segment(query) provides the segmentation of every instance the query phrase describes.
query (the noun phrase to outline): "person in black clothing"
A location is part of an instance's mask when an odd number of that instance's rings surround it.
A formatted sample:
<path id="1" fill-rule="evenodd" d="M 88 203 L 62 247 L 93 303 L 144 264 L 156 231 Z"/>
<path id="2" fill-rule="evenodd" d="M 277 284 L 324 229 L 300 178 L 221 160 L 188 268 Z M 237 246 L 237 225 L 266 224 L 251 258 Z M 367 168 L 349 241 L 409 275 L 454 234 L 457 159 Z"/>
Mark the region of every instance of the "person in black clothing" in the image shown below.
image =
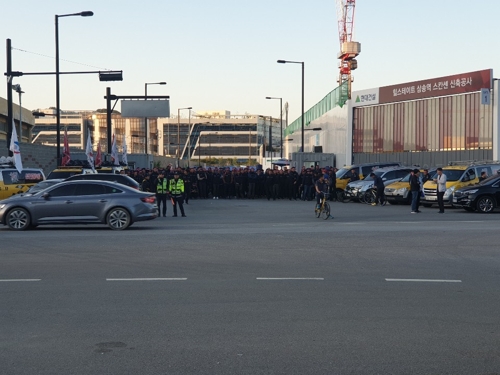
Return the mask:
<path id="1" fill-rule="evenodd" d="M 258 175 L 257 174 L 252 168 L 248 173 L 248 192 L 247 197 L 250 199 L 254 199 L 256 194 L 256 188 Z"/>
<path id="2" fill-rule="evenodd" d="M 330 178 L 330 183 L 329 187 L 330 197 L 329 195 L 330 201 L 335 201 L 336 199 L 336 172 L 335 168 L 331 168 L 328 173 Z"/>
<path id="3" fill-rule="evenodd" d="M 318 179 L 315 183 L 316 203 L 316 209 L 319 209 L 321 204 L 321 200 L 323 199 L 325 193 L 327 193 L 329 188 L 327 181 L 325 179 L 324 175 L 320 175 Z"/>
<path id="4" fill-rule="evenodd" d="M 266 176 L 263 172 L 262 169 L 258 169 L 257 171 L 257 175 L 256 192 L 257 197 L 263 197 L 266 195 L 265 190 L 265 184 Z"/>
<path id="5" fill-rule="evenodd" d="M 358 180 L 360 179 L 358 174 L 355 169 L 351 169 L 351 176 L 349 180 L 349 182 L 359 181 Z"/>
<path id="6" fill-rule="evenodd" d="M 411 173 L 410 180 L 410 190 L 412 195 L 411 212 L 412 213 L 419 213 L 418 206 L 418 199 L 420 194 L 421 188 L 419 176 L 419 171 L 418 169 L 414 169 Z"/>
<path id="7" fill-rule="evenodd" d="M 145 174 L 144 180 L 143 180 L 141 185 L 142 191 L 147 192 L 155 192 L 155 190 L 151 181 L 150 176 L 148 173 L 146 176 Z"/>
<path id="8" fill-rule="evenodd" d="M 384 206 L 386 202 L 385 201 L 385 196 L 384 192 L 385 186 L 383 180 L 378 176 L 374 173 L 373 172 L 370 174 L 370 178 L 371 176 L 373 180 L 373 185 L 376 191 L 377 197 L 376 196 L 376 201 L 371 204 L 375 206 L 376 206 L 378 202 L 381 206 Z"/>
<path id="9" fill-rule="evenodd" d="M 163 214 L 163 217 L 166 217 L 167 208 L 167 204 L 168 186 L 167 180 L 164 176 L 164 172 L 159 172 L 159 174 L 155 184 L 156 188 L 156 196 L 158 208 L 158 212 Z"/>
<path id="10" fill-rule="evenodd" d="M 422 184 L 424 184 L 428 181 L 431 180 L 431 175 L 429 173 L 428 169 L 424 169 L 423 171 L 422 180 Z"/>
<path id="11" fill-rule="evenodd" d="M 215 168 L 212 174 L 212 199 L 218 199 L 222 195 L 220 191 L 221 190 L 221 186 L 223 183 L 222 177 L 220 173 L 218 168 Z"/>
<path id="12" fill-rule="evenodd" d="M 203 199 L 207 199 L 207 174 L 200 166 L 198 169 L 197 175 L 198 187 L 199 197 Z"/>
<path id="13" fill-rule="evenodd" d="M 191 197 L 192 190 L 191 183 L 190 173 L 187 168 L 183 173 L 182 178 L 184 182 L 184 187 L 185 191 L 184 195 L 185 199 L 185 203 L 188 204 L 189 200 Z"/>
<path id="14" fill-rule="evenodd" d="M 303 176 L 302 182 L 303 188 L 303 192 L 302 199 L 303 201 L 307 200 L 311 200 L 312 194 L 312 188 L 314 183 L 312 170 L 308 169 L 307 169 L 306 173 Z"/>
<path id="15" fill-rule="evenodd" d="M 273 189 L 275 178 L 273 171 L 274 170 L 268 169 L 267 168 L 265 176 L 265 180 L 266 196 L 269 201 L 272 198 L 273 194 Z"/>

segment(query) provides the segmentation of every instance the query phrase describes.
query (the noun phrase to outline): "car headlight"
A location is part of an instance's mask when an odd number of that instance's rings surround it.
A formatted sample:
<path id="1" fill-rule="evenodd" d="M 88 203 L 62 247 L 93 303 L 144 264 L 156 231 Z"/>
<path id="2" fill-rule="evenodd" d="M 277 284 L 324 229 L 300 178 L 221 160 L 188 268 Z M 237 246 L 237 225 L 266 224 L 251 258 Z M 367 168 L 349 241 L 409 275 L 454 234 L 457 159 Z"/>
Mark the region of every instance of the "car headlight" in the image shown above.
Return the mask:
<path id="1" fill-rule="evenodd" d="M 444 195 L 446 195 L 447 196 L 452 194 L 456 188 L 456 186 L 453 186 L 451 187 L 446 190 Z"/>
<path id="2" fill-rule="evenodd" d="M 6 205 L 7 204 L 0 204 L 0 209 L 3 209 Z"/>
<path id="3" fill-rule="evenodd" d="M 404 195 L 404 193 L 409 189 L 405 188 L 401 188 L 399 189 L 398 189 L 394 192 L 399 195 Z"/>
<path id="4" fill-rule="evenodd" d="M 479 190 L 477 189 L 471 189 L 473 190 L 463 191 L 462 194 L 465 195 L 471 195 L 477 192 Z"/>

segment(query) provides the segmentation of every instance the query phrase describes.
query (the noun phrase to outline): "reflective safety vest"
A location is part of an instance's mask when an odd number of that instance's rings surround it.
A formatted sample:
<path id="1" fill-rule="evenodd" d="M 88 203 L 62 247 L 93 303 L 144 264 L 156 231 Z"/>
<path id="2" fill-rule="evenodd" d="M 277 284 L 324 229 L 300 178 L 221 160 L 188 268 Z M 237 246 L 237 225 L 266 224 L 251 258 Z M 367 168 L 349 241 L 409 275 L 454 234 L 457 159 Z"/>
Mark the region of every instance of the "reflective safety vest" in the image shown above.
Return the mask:
<path id="1" fill-rule="evenodd" d="M 167 180 L 165 178 L 161 181 L 162 182 L 158 181 L 157 188 L 157 193 L 160 194 L 166 194 L 167 192 Z"/>
<path id="2" fill-rule="evenodd" d="M 170 180 L 169 190 L 172 195 L 180 195 L 184 193 L 184 182 L 183 180 L 179 178 L 177 181 L 174 179 Z"/>

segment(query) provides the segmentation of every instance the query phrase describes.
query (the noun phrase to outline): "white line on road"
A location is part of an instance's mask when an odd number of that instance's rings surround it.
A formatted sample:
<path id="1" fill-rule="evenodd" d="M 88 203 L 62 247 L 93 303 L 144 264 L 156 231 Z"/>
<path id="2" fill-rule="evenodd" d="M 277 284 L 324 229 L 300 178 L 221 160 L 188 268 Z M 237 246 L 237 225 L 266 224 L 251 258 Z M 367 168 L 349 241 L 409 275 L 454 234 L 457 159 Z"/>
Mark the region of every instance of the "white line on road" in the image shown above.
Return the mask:
<path id="1" fill-rule="evenodd" d="M 459 280 L 450 280 L 430 279 L 390 279 L 386 278 L 385 280 L 389 282 L 432 282 L 451 283 L 460 283 L 463 281 Z"/>
<path id="2" fill-rule="evenodd" d="M 255 279 L 260 280 L 320 280 L 320 281 L 325 279 L 323 278 L 268 278 L 258 277 Z"/>
<path id="3" fill-rule="evenodd" d="M 187 280 L 187 278 L 107 278 L 106 281 L 183 281 Z"/>
<path id="4" fill-rule="evenodd" d="M 41 279 L 0 279 L 0 282 L 32 282 L 41 281 Z"/>

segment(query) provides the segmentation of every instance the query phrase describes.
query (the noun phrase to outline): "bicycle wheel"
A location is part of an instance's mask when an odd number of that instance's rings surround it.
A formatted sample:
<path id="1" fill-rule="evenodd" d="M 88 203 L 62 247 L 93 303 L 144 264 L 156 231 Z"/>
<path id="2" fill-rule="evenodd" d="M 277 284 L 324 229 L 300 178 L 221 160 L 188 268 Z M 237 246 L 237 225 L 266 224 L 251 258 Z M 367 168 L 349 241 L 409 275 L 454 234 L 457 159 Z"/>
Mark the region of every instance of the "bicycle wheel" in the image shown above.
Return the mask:
<path id="1" fill-rule="evenodd" d="M 352 195 L 351 194 L 344 191 L 343 193 L 342 200 L 343 203 L 347 203 L 351 201 L 352 197 Z"/>
<path id="2" fill-rule="evenodd" d="M 358 195 L 358 199 L 360 203 L 365 203 L 366 205 L 366 200 L 365 198 L 366 192 L 361 193 L 361 191 Z"/>
<path id="3" fill-rule="evenodd" d="M 323 219 L 326 220 L 330 217 L 330 207 L 328 203 L 326 202 L 324 202 L 323 210 L 322 211 Z"/>
<path id="4" fill-rule="evenodd" d="M 373 190 L 369 190 L 364 193 L 364 203 L 368 204 L 372 204 L 377 202 L 377 196 L 375 191 Z"/>

